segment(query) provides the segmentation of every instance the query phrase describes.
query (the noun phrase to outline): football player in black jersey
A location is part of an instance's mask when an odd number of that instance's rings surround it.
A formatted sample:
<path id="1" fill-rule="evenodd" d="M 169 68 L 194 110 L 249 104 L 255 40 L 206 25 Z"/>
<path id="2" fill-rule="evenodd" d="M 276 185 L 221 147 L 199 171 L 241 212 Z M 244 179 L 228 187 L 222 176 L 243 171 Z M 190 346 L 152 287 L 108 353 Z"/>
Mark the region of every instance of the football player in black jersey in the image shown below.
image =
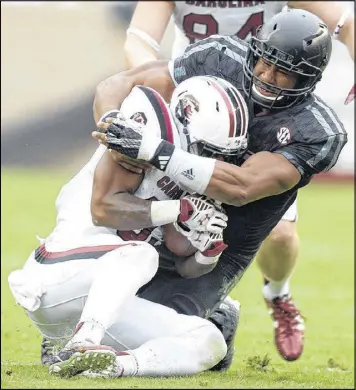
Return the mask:
<path id="1" fill-rule="evenodd" d="M 172 49 L 172 58 L 182 55 L 189 42 L 194 43 L 215 34 L 236 36 L 246 41 L 255 35 L 257 27 L 274 15 L 281 11 L 283 7 L 304 9 L 320 17 L 327 25 L 330 31 L 334 31 L 333 36 L 346 46 L 352 59 L 354 59 L 354 16 L 344 5 L 337 2 L 303 1 L 274 2 L 238 3 L 229 3 L 225 9 L 216 2 L 177 2 L 167 1 L 147 3 L 146 1 L 139 1 L 135 10 L 127 34 L 124 49 L 128 67 L 132 68 L 157 59 L 164 32 L 172 15 L 175 26 L 175 38 Z M 283 295 L 289 292 L 288 278 L 296 264 L 300 246 L 297 228 L 297 201 L 295 201 L 286 212 L 262 244 L 256 256 L 256 262 L 264 276 L 265 282 L 263 289 L 264 296 L 271 298 Z M 280 137 L 288 137 L 288 133 L 282 130 Z M 328 95 L 332 95 L 331 87 Z M 354 96 L 350 93 L 350 100 Z"/>
<path id="2" fill-rule="evenodd" d="M 209 273 L 193 280 L 185 279 L 178 274 L 161 268 L 151 282 L 143 288 L 140 294 L 143 298 L 169 306 L 181 313 L 202 316 L 212 312 L 236 284 L 252 261 L 261 244 L 296 198 L 298 189 L 308 184 L 313 176 L 334 166 L 347 139 L 346 132 L 333 110 L 312 93 L 328 63 L 331 52 L 331 37 L 325 24 L 313 14 L 300 10 L 289 10 L 273 17 L 258 30 L 257 35 L 247 44 L 235 37 L 213 36 L 188 47 L 183 56 L 171 62 L 157 61 L 117 74 L 98 85 L 94 103 L 94 120 L 104 122 L 108 111 L 119 110 L 122 102 L 136 84 L 153 87 L 169 101 L 175 86 L 194 76 L 211 75 L 227 80 L 244 93 L 249 105 L 251 118 L 248 130 L 248 150 L 234 163 L 222 161 L 214 155 L 209 157 L 190 154 L 152 135 L 113 123 L 108 126 L 111 138 L 123 142 L 110 142 L 105 132 L 93 132 L 94 136 L 117 153 L 110 163 L 132 164 L 140 167 L 140 160 L 145 160 L 193 191 L 206 195 L 223 203 L 228 216 L 228 225 L 224 233 L 224 240 L 228 245 L 215 268 Z M 301 355 L 303 348 L 304 328 L 302 319 L 289 294 L 274 296 L 272 288 L 270 298 L 265 297 L 276 323 L 275 334 L 276 347 L 286 360 L 295 360 Z M 164 167 L 158 163 L 163 155 L 167 163 Z M 106 176 L 103 168 L 96 178 L 100 182 L 100 175 Z M 187 170 L 194 174 L 184 175 Z"/>

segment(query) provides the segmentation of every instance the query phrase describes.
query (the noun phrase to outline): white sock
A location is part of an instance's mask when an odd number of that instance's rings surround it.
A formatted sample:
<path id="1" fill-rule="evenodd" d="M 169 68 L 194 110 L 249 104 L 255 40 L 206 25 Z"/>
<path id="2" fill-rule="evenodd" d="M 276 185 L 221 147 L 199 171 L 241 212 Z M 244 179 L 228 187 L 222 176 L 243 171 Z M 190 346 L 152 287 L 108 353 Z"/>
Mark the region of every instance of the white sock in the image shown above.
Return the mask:
<path id="1" fill-rule="evenodd" d="M 67 342 L 66 348 L 74 347 L 72 346 L 76 345 L 99 345 L 105 333 L 105 328 L 100 324 L 96 322 L 90 321 L 92 322 L 84 322 L 78 331 L 68 343 Z"/>
<path id="2" fill-rule="evenodd" d="M 209 369 L 219 362 L 226 354 L 226 344 L 221 333 L 215 326 L 213 328 L 210 323 L 208 326 L 202 326 L 180 335 L 169 337 L 160 337 L 148 341 L 136 349 L 129 351 L 130 355 L 117 356 L 117 362 L 124 366 L 123 376 L 159 376 L 190 375 L 205 371 Z"/>
<path id="3" fill-rule="evenodd" d="M 134 376 L 137 374 L 138 370 L 138 364 L 136 359 L 134 355 L 129 352 L 126 352 L 121 355 L 117 356 L 116 361 L 123 367 L 123 371 L 122 376 Z"/>
<path id="4" fill-rule="evenodd" d="M 262 291 L 263 295 L 266 299 L 270 301 L 278 297 L 279 297 L 290 294 L 289 279 L 288 277 L 287 279 L 286 279 L 282 281 L 274 281 L 270 280 L 268 283 L 263 286 Z"/>

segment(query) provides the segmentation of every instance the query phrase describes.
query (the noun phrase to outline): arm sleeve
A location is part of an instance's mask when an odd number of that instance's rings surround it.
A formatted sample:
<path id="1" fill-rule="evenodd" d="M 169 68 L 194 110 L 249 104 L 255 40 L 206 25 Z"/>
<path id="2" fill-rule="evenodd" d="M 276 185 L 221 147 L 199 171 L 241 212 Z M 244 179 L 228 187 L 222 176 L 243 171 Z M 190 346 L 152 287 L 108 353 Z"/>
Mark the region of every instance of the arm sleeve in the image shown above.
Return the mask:
<path id="1" fill-rule="evenodd" d="M 339 133 L 328 136 L 309 144 L 298 142 L 291 144 L 276 150 L 274 152 L 282 155 L 292 163 L 296 167 L 303 178 L 307 178 L 319 173 L 328 171 L 334 166 L 337 161 L 341 151 L 347 141 L 347 135 Z"/>

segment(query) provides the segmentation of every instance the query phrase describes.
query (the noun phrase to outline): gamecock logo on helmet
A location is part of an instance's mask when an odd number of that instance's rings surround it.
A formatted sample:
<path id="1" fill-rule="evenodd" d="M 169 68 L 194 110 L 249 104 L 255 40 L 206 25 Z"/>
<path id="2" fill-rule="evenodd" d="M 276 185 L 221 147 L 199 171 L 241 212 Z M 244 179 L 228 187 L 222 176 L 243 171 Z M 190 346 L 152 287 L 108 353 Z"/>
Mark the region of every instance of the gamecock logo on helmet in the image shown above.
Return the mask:
<path id="1" fill-rule="evenodd" d="M 199 112 L 199 103 L 195 97 L 192 95 L 188 94 L 178 100 L 181 102 L 176 107 L 176 116 L 180 121 L 182 123 L 186 125 L 190 123 L 190 119 L 194 111 L 195 112 Z"/>
<path id="2" fill-rule="evenodd" d="M 146 115 L 142 112 L 136 112 L 129 118 L 139 123 L 146 125 L 147 123 L 147 119 Z"/>

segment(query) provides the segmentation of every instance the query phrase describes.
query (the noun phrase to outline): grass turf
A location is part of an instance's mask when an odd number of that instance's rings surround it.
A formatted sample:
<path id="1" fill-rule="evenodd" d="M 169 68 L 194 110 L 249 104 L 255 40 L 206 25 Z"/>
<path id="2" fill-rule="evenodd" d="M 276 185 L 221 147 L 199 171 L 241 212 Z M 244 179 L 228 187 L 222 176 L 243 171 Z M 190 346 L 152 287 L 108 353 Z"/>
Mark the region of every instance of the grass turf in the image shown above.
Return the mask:
<path id="1" fill-rule="evenodd" d="M 353 187 L 349 185 L 313 184 L 300 191 L 298 202 L 299 217 L 298 228 L 301 239 L 301 251 L 291 283 L 293 295 L 306 320 L 306 337 L 304 353 L 298 361 L 290 363 L 284 361 L 275 350 L 272 335 L 272 324 L 261 295 L 261 277 L 255 264 L 251 266 L 240 283 L 232 292 L 232 297 L 239 299 L 242 305 L 241 319 L 236 342 L 235 360 L 230 370 L 224 374 L 207 372 L 191 377 L 157 378 L 123 378 L 116 380 L 108 380 L 77 378 L 62 380 L 49 375 L 46 368 L 39 365 L 40 342 L 41 338 L 37 330 L 14 300 L 8 288 L 7 277 L 11 271 L 22 266 L 29 254 L 38 244 L 35 235 L 46 236 L 53 228 L 56 216 L 54 204 L 55 198 L 61 186 L 71 176 L 66 172 L 20 170 L 2 170 L 2 206 L 1 286 L 1 388 L 354 388 L 354 232 Z"/>

